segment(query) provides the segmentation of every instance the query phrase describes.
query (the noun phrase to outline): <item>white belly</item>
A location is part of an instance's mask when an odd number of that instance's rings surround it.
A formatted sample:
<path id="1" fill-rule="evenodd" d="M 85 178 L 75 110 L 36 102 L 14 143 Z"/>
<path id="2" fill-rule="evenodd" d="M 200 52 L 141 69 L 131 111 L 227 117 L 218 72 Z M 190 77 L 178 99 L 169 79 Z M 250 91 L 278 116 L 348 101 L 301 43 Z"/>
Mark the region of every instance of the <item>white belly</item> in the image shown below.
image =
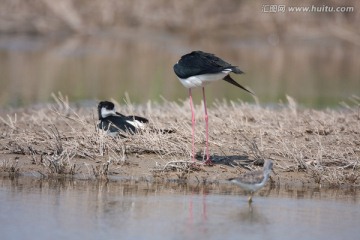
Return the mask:
<path id="1" fill-rule="evenodd" d="M 235 182 L 235 184 L 239 185 L 239 186 L 248 191 L 255 192 L 261 188 L 263 187 L 265 182 L 254 184 L 250 184 L 239 182 Z"/>
<path id="2" fill-rule="evenodd" d="M 185 79 L 179 78 L 178 78 L 183 85 L 184 86 L 187 88 L 202 87 L 214 81 L 220 80 L 224 78 L 230 71 L 231 70 L 225 70 L 219 73 L 211 74 L 196 75 Z"/>
<path id="3" fill-rule="evenodd" d="M 133 121 L 127 120 L 126 122 L 130 124 L 136 128 L 136 129 L 140 129 L 144 130 L 145 128 L 145 124 L 139 121 L 135 120 Z"/>

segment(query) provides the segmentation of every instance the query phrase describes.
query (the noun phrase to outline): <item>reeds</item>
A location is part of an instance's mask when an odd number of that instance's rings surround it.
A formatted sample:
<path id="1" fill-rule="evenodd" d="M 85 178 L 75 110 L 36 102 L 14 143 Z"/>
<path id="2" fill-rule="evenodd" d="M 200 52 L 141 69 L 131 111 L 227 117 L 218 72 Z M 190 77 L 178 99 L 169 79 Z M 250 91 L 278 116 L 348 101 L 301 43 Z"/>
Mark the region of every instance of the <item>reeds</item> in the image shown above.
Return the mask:
<path id="1" fill-rule="evenodd" d="M 198 166 L 190 164 L 191 147 L 190 110 L 187 102 L 170 102 L 165 100 L 162 104 L 149 103 L 140 106 L 134 105 L 129 101 L 120 108 L 122 113 L 145 116 L 150 119 L 150 127 L 135 135 L 124 133 L 125 138 L 108 136 L 97 128 L 96 105 L 92 108 L 78 108 L 71 106 L 65 97 L 59 95 L 54 97 L 57 102 L 46 107 L 31 109 L 2 117 L 0 123 L 3 134 L 0 138 L 0 147 L 2 164 L 1 171 L 18 171 L 24 165 L 21 161 L 15 164 L 3 160 L 9 154 L 24 155 L 34 165 L 42 167 L 41 174 L 46 176 L 86 174 L 98 178 L 103 178 L 113 174 L 124 174 L 125 165 L 135 169 L 139 166 L 139 161 L 134 165 L 134 159 L 141 158 L 142 171 L 133 174 L 156 176 L 170 172 L 175 172 L 181 180 L 187 179 L 189 174 L 197 176 Z M 323 110 L 303 109 L 297 106 L 296 101 L 290 99 L 288 104 L 280 104 L 275 107 L 265 107 L 238 102 L 225 102 L 216 101 L 209 111 L 210 131 L 210 146 L 215 164 L 233 168 L 252 168 L 252 165 L 267 158 L 273 159 L 278 174 L 287 173 L 303 173 L 303 182 L 312 182 L 316 184 L 340 185 L 345 184 L 355 186 L 359 185 L 360 125 L 359 111 L 360 102 L 358 97 L 352 97 L 352 105 L 346 104 L 344 108 Z M 204 147 L 204 125 L 201 105 L 197 105 L 195 144 L 201 157 Z M 172 129 L 175 133 L 162 133 L 159 129 Z M 202 171 L 208 171 L 204 167 Z"/>
<path id="2" fill-rule="evenodd" d="M 220 5 L 214 0 L 199 2 L 191 0 L 179 1 L 139 1 L 127 0 L 119 1 L 105 0 L 101 1 L 89 0 L 64 0 L 60 1 L 40 0 L 27 1 L 13 0 L 3 0 L 0 12 L 3 20 L 0 24 L 0 32 L 42 34 L 52 32 L 65 32 L 90 33 L 108 31 L 119 31 L 119 28 L 138 28 L 155 29 L 186 33 L 192 35 L 217 35 L 242 36 L 250 33 L 254 35 L 261 33 L 268 35 L 272 34 L 276 39 L 295 34 L 301 37 L 305 35 L 312 35 L 316 37 L 321 33 L 325 36 L 330 35 L 358 44 L 359 34 L 357 23 L 360 19 L 359 10 L 359 5 L 357 1 L 343 2 L 333 1 L 320 3 L 314 0 L 306 0 L 299 2 L 290 2 L 279 0 L 268 2 L 262 2 L 226 0 Z M 287 7 L 313 6 L 318 7 L 326 6 L 333 7 L 353 7 L 353 12 L 289 12 Z M 271 6 L 286 6 L 286 11 L 273 12 L 265 11 Z"/>
<path id="3" fill-rule="evenodd" d="M 20 172 L 20 168 L 18 163 L 19 163 L 17 158 L 14 160 L 12 160 L 8 159 L 0 161 L 0 170 L 1 172 L 5 172 L 11 175 L 11 176 L 15 176 L 19 174 Z"/>

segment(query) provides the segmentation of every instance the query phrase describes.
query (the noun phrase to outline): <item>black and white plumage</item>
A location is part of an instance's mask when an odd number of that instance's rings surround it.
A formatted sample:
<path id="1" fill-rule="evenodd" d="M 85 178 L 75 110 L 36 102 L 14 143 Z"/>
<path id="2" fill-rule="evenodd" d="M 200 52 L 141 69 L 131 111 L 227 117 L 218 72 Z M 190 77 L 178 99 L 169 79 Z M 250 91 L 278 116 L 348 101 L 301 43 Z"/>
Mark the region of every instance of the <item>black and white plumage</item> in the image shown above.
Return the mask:
<path id="1" fill-rule="evenodd" d="M 203 87 L 209 83 L 219 80 L 224 80 L 252 94 L 253 93 L 235 81 L 235 80 L 231 78 L 230 73 L 240 74 L 244 73 L 238 67 L 230 64 L 218 57 L 213 54 L 200 51 L 194 51 L 181 57 L 181 59 L 174 66 L 174 71 L 180 81 L 186 88 Z"/>
<path id="2" fill-rule="evenodd" d="M 200 51 L 194 51 L 190 53 L 182 56 L 180 60 L 173 67 L 175 73 L 182 84 L 189 89 L 189 93 L 190 105 L 192 113 L 192 157 L 195 161 L 194 133 L 195 131 L 195 120 L 191 89 L 197 87 L 202 87 L 205 114 L 206 130 L 206 164 L 211 164 L 208 145 L 208 119 L 205 92 L 205 86 L 210 83 L 219 80 L 224 80 L 252 94 L 254 94 L 231 78 L 230 73 L 240 74 L 243 73 L 238 67 L 228 63 L 213 54 Z"/>
<path id="3" fill-rule="evenodd" d="M 136 133 L 139 129 L 144 129 L 145 125 L 149 122 L 147 118 L 136 116 L 126 116 L 120 113 L 116 112 L 115 106 L 112 102 L 106 101 L 101 101 L 98 105 L 98 116 L 100 121 L 97 128 L 107 131 L 108 135 L 115 136 L 121 131 L 128 132 L 132 134 Z"/>

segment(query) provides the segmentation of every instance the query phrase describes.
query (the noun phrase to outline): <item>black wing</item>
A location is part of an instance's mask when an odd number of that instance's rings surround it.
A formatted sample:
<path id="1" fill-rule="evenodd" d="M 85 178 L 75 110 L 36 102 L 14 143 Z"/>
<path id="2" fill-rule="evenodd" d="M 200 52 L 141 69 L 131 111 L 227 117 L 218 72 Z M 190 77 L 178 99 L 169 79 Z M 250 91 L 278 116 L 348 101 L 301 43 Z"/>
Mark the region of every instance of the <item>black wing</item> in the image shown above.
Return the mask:
<path id="1" fill-rule="evenodd" d="M 120 130 L 125 132 L 127 131 L 131 133 L 135 133 L 136 129 L 133 125 L 127 122 L 125 118 L 121 118 L 116 116 L 110 116 L 100 122 L 99 124 L 99 128 L 104 129 L 102 130 L 113 132 L 117 132 Z"/>
<path id="2" fill-rule="evenodd" d="M 126 116 L 127 120 L 134 121 L 134 120 L 138 121 L 142 123 L 148 123 L 149 121 L 149 120 L 143 117 L 135 116 L 127 116 L 127 118 Z"/>
<path id="3" fill-rule="evenodd" d="M 148 123 L 149 121 L 149 120 L 143 117 L 135 116 L 134 115 L 126 116 L 118 112 L 116 112 L 117 115 L 122 117 L 122 119 L 123 117 L 125 121 L 127 120 L 132 121 L 136 120 L 142 123 Z"/>
<path id="4" fill-rule="evenodd" d="M 205 74 L 218 73 L 226 69 L 231 69 L 232 72 L 239 74 L 244 73 L 240 69 L 226 62 L 213 54 L 208 53 L 200 51 L 194 51 L 181 57 L 178 63 L 174 65 L 174 71 L 177 76 L 181 78 L 186 78 L 197 75 Z"/>

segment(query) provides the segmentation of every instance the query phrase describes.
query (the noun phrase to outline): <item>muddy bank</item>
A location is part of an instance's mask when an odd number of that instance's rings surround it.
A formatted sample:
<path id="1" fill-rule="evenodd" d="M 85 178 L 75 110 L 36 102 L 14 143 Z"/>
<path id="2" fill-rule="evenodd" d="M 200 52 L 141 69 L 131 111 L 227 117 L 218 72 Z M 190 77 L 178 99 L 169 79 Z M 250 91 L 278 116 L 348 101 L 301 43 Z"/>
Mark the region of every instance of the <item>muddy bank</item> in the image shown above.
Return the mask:
<path id="1" fill-rule="evenodd" d="M 344 107 L 334 110 L 316 110 L 299 108 L 289 97 L 289 104 L 267 107 L 246 104 L 241 102 L 223 103 L 217 102 L 209 109 L 210 139 L 210 150 L 215 164 L 211 166 L 193 165 L 185 163 L 191 160 L 191 124 L 187 102 L 164 102 L 160 104 L 134 105 L 117 105 L 122 113 L 146 116 L 150 119 L 150 127 L 139 134 L 129 135 L 125 138 L 112 138 L 96 129 L 96 108 L 85 108 L 73 106 L 60 97 L 56 103 L 46 106 L 7 110 L 1 110 L 0 134 L 0 171 L 5 174 L 27 174 L 43 177 L 65 176 L 87 179 L 114 177 L 137 180 L 194 182 L 203 183 L 221 183 L 244 172 L 261 168 L 263 159 L 273 159 L 276 175 L 272 174 L 272 184 L 351 186 L 359 186 L 360 128 L 359 105 Z M 196 146 L 200 163 L 205 144 L 204 125 L 201 106 L 197 104 Z M 175 133 L 165 134 L 153 129 L 174 129 Z"/>

